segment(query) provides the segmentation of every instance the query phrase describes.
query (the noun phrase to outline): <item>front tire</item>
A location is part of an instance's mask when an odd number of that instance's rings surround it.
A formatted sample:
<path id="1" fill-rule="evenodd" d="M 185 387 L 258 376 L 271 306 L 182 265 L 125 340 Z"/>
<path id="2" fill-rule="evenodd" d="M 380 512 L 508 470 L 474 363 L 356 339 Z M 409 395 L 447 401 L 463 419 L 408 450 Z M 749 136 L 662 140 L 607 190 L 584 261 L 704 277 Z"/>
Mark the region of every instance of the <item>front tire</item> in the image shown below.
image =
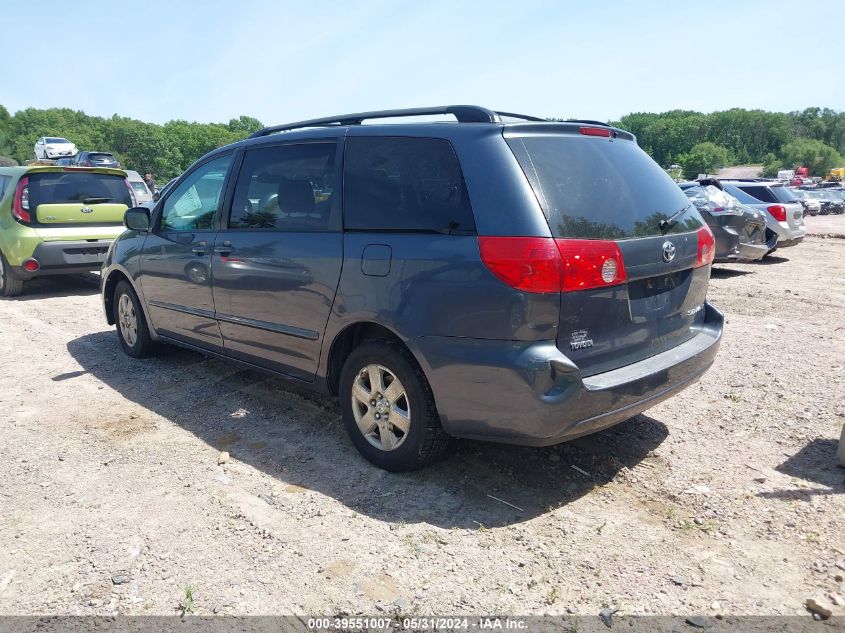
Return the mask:
<path id="1" fill-rule="evenodd" d="M 135 358 L 145 358 L 155 353 L 155 344 L 150 335 L 147 322 L 137 296 L 129 283 L 121 280 L 117 285 L 115 290 L 113 304 L 115 324 L 121 346 L 126 354 Z"/>
<path id="2" fill-rule="evenodd" d="M 395 342 L 377 340 L 366 342 L 352 352 L 344 364 L 340 379 L 340 398 L 344 425 L 355 447 L 370 462 L 390 472 L 404 472 L 418 469 L 434 461 L 444 453 L 448 445 L 449 437 L 442 428 L 430 387 L 422 371 L 406 348 Z"/>
<path id="3" fill-rule="evenodd" d="M 23 289 L 24 280 L 17 276 L 8 263 L 5 257 L 0 252 L 0 296 L 7 297 L 11 297 L 18 296 L 22 293 Z"/>

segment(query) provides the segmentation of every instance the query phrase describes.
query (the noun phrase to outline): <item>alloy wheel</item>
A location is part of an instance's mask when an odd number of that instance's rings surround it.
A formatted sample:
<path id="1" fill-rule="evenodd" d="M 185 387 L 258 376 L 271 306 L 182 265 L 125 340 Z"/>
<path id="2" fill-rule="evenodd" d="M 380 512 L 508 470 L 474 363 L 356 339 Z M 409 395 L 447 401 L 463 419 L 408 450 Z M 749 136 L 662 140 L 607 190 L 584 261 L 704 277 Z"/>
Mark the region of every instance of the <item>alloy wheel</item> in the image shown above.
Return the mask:
<path id="1" fill-rule="evenodd" d="M 410 403 L 405 389 L 398 377 L 389 369 L 381 365 L 371 364 L 360 370 L 353 381 L 351 398 L 354 417 L 359 430 L 371 445 L 385 451 L 391 451 L 400 447 L 407 438 L 410 428 L 411 420 Z"/>
<path id="2" fill-rule="evenodd" d="M 134 347 L 138 337 L 138 321 L 134 305 L 128 294 L 121 294 L 118 304 L 118 321 L 122 337 L 129 347 Z"/>

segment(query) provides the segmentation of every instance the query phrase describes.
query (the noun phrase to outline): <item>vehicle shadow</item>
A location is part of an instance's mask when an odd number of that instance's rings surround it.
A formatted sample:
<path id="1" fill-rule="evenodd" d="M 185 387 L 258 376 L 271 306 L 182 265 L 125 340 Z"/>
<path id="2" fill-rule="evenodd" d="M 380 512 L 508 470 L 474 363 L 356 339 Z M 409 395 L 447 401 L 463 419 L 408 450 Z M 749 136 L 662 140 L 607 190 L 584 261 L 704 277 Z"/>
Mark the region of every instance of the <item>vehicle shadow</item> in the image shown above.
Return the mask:
<path id="1" fill-rule="evenodd" d="M 775 265 L 788 262 L 791 260 L 789 258 L 777 255 L 769 255 L 753 263 L 757 265 Z"/>
<path id="2" fill-rule="evenodd" d="M 725 268 L 718 268 L 714 266 L 711 270 L 711 277 L 718 279 L 725 279 L 752 274 L 755 274 L 754 271 L 740 270 Z"/>
<path id="3" fill-rule="evenodd" d="M 58 275 L 39 277 L 25 282 L 22 295 L 6 298 L 7 301 L 25 301 L 72 296 L 87 296 L 99 293 L 100 276 L 93 273 L 81 273 L 70 275 Z"/>
<path id="4" fill-rule="evenodd" d="M 554 447 L 526 448 L 459 440 L 443 461 L 415 473 L 390 474 L 369 464 L 355 451 L 345 434 L 336 401 L 293 389 L 286 381 L 176 347 L 155 358 L 139 361 L 123 356 L 113 331 L 102 331 L 71 340 L 66 347 L 83 369 L 133 402 L 186 429 L 207 444 L 279 480 L 266 494 L 266 499 L 289 490 L 310 489 L 332 497 L 356 512 L 390 522 L 423 523 L 449 528 L 456 527 L 475 529 L 516 524 L 571 502 L 613 479 L 622 469 L 636 466 L 668 437 L 668 428 L 658 420 L 642 415 L 603 432 Z M 217 466 L 215 461 L 202 466 L 207 471 Z"/>
<path id="5" fill-rule="evenodd" d="M 826 438 L 816 438 L 811 441 L 799 451 L 774 469 L 791 476 L 835 488 L 839 488 L 841 492 L 845 492 L 845 470 L 838 468 L 837 455 L 838 439 Z"/>

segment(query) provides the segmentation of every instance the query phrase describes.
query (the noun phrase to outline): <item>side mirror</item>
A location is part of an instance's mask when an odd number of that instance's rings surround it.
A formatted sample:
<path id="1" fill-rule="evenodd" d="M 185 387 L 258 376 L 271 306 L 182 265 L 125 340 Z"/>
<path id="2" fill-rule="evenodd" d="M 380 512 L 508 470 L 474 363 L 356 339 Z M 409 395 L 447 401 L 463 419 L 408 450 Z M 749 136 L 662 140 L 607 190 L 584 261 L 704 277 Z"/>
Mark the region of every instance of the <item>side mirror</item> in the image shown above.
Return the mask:
<path id="1" fill-rule="evenodd" d="M 134 207 L 126 210 L 124 217 L 124 224 L 128 229 L 145 232 L 149 231 L 151 222 L 149 209 L 145 207 Z"/>
<path id="2" fill-rule="evenodd" d="M 152 197 L 153 201 L 157 201 L 160 199 L 161 195 L 162 194 L 158 191 L 154 191 Z"/>

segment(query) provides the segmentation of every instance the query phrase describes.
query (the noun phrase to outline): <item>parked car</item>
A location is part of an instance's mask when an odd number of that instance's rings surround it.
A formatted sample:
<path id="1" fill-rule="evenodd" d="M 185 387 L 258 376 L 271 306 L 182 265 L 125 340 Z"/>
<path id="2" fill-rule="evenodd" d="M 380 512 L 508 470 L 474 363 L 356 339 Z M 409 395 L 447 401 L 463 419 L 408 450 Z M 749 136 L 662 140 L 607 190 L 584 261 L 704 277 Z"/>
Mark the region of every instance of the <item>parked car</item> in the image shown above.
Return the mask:
<path id="1" fill-rule="evenodd" d="M 806 233 L 803 218 L 803 207 L 787 187 L 780 183 L 761 179 L 731 180 L 724 179 L 720 181 L 727 192 L 739 200 L 739 202 L 764 212 L 767 223 L 767 242 L 774 234 L 778 237 L 777 248 L 795 246 L 803 240 Z"/>
<path id="2" fill-rule="evenodd" d="M 777 236 L 772 236 L 767 244 L 766 237 L 766 218 L 762 212 L 743 205 L 731 195 L 726 193 L 718 180 L 707 179 L 697 182 L 688 182 L 679 184 L 684 193 L 694 204 L 714 234 L 716 247 L 715 262 L 727 262 L 739 260 L 759 260 L 777 245 Z"/>
<path id="3" fill-rule="evenodd" d="M 77 150 L 76 146 L 65 138 L 57 137 L 41 137 L 36 142 L 34 148 L 34 154 L 36 159 L 55 159 L 65 157 L 70 157 L 76 154 Z"/>
<path id="4" fill-rule="evenodd" d="M 95 152 L 83 151 L 74 156 L 72 164 L 76 166 L 86 166 L 119 168 L 120 164 L 112 153 L 104 152 Z"/>
<path id="5" fill-rule="evenodd" d="M 0 167 L 0 296 L 15 296 L 22 292 L 24 282 L 38 276 L 99 270 L 113 239 L 123 231 L 122 219 L 126 210 L 136 204 L 123 171 L 97 168 L 83 171 L 72 167 L 40 166 Z"/>
<path id="6" fill-rule="evenodd" d="M 133 189 L 137 205 L 144 205 L 153 201 L 153 193 L 150 191 L 142 177 L 137 171 L 129 170 L 125 170 L 128 180 Z"/>
<path id="7" fill-rule="evenodd" d="M 808 197 L 817 201 L 820 206 L 820 214 L 825 215 L 842 213 L 845 208 L 845 204 L 840 201 L 836 195 L 832 195 L 833 189 L 815 189 L 813 190 L 805 190 L 804 194 Z"/>
<path id="8" fill-rule="evenodd" d="M 56 160 L 54 164 L 57 166 L 61 166 L 63 167 L 72 165 L 72 158 L 68 157 L 66 158 L 61 158 Z"/>
<path id="9" fill-rule="evenodd" d="M 793 195 L 802 205 L 804 209 L 804 215 L 816 216 L 820 213 L 821 207 L 820 201 L 813 196 L 809 195 L 807 191 L 800 189 L 790 189 Z"/>
<path id="10" fill-rule="evenodd" d="M 832 202 L 831 207 L 831 212 L 835 214 L 842 214 L 845 210 L 845 190 L 830 188 L 821 192 Z"/>
<path id="11" fill-rule="evenodd" d="M 715 238 L 700 215 L 672 180 L 625 131 L 594 122 L 503 121 L 500 114 L 472 105 L 345 115 L 265 128 L 246 140 L 210 152 L 190 167 L 152 208 L 131 208 L 124 219 L 128 230 L 111 247 L 101 274 L 105 315 L 128 356 L 153 354 L 156 342 L 173 343 L 237 361 L 339 397 L 344 424 L 356 448 L 374 464 L 394 472 L 419 468 L 441 454 L 452 436 L 528 445 L 550 445 L 617 424 L 694 383 L 710 367 L 720 343 L 724 317 L 706 301 Z M 359 125 L 366 119 L 453 113 L 458 122 Z"/>

